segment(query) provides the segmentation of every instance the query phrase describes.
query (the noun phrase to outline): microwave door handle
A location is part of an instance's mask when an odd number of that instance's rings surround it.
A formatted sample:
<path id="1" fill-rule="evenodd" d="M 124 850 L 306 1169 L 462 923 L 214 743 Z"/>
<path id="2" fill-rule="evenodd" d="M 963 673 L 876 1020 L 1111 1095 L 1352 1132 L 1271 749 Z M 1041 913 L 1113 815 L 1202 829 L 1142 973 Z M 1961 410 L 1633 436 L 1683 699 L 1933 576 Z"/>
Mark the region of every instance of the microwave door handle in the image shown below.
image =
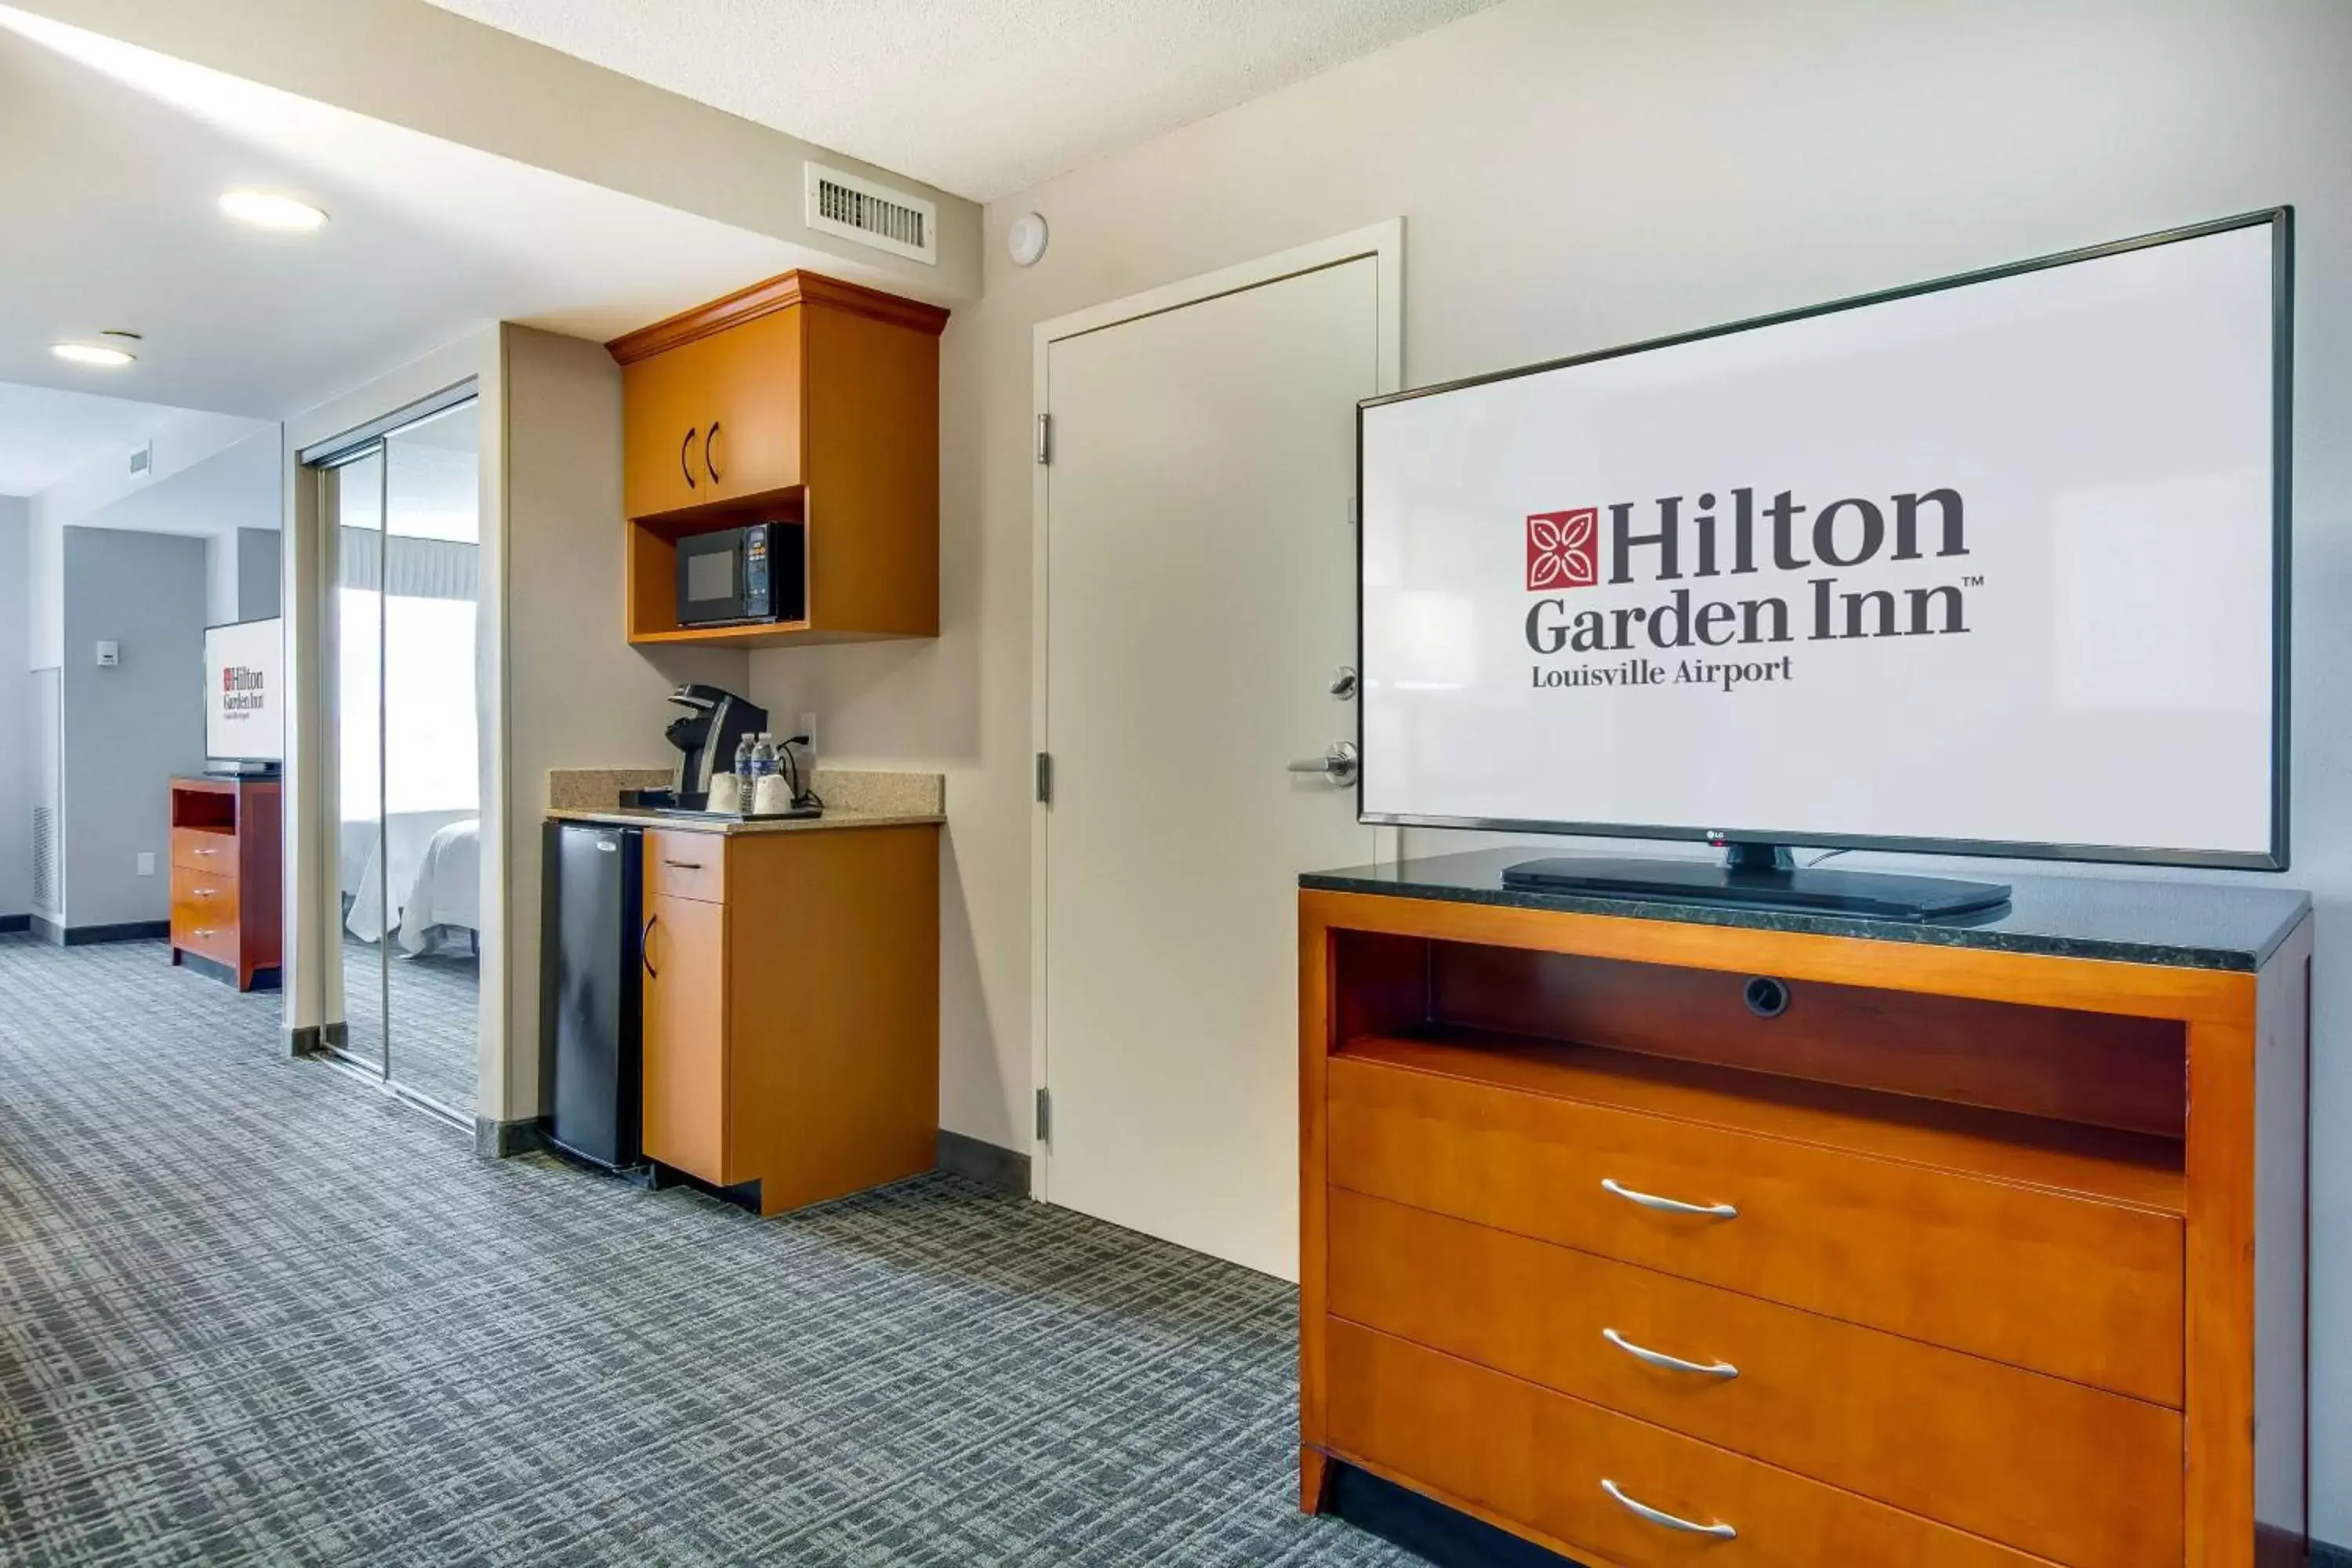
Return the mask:
<path id="1" fill-rule="evenodd" d="M 688 454 L 698 432 L 695 427 L 689 427 L 682 439 L 679 456 L 681 469 L 689 489 L 699 488 Z"/>

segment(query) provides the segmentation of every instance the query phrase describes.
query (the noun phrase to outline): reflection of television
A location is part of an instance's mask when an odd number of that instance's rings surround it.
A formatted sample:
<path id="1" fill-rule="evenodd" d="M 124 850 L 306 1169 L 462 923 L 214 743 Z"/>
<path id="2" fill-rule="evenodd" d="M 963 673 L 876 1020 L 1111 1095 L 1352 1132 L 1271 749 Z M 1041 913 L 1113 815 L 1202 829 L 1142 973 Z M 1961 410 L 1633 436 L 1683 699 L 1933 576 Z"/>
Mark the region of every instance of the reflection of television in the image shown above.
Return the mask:
<path id="1" fill-rule="evenodd" d="M 214 763 L 243 771 L 267 771 L 281 763 L 283 751 L 282 620 L 272 618 L 207 627 L 204 646 L 207 756 Z"/>
<path id="2" fill-rule="evenodd" d="M 2290 212 L 2282 209 L 1367 403 L 1360 411 L 1361 815 L 1374 822 L 1709 841 L 1735 848 L 1727 868 L 1786 872 L 1788 844 L 2279 869 L 2286 864 Z"/>

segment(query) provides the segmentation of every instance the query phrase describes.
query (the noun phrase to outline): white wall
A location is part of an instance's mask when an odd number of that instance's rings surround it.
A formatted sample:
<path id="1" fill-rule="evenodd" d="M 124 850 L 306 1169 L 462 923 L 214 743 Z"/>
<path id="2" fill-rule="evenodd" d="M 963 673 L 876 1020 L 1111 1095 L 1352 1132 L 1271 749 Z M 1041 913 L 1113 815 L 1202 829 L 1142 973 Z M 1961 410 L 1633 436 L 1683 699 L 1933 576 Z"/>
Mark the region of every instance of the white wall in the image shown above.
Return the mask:
<path id="1" fill-rule="evenodd" d="M 0 496 L 0 917 L 23 916 L 31 910 L 32 707 L 30 667 L 31 621 L 29 507 L 22 498 Z"/>
<path id="2" fill-rule="evenodd" d="M 939 764 L 950 772 L 943 988 L 943 1121 L 962 1133 L 1024 1148 L 1029 1067 L 1031 327 L 1048 317 L 1398 215 L 1406 218 L 1406 381 L 1437 382 L 2285 202 L 2298 205 L 2296 815 L 2292 883 L 2313 888 L 2322 907 L 2315 1073 L 2316 1237 L 2340 1238 L 2352 1222 L 2352 1147 L 2328 1131 L 2352 1115 L 2352 942 L 2335 937 L 2352 897 L 2352 731 L 2334 721 L 2327 696 L 2352 684 L 2352 11 L 2335 0 L 1515 0 L 989 206 L 983 300 L 952 318 L 944 341 L 942 636 L 936 641 L 755 654 L 752 694 L 775 710 L 815 710 L 833 761 Z M 2321 1245 L 2315 1275 L 2315 1522 L 2323 1537 L 2352 1542 L 2352 1247 Z M 1005 226 L 1032 206 L 1052 222 L 1052 250 L 1034 270 L 1002 258 Z M 1445 835 L 1413 833 L 1408 853 L 1457 847 Z"/>

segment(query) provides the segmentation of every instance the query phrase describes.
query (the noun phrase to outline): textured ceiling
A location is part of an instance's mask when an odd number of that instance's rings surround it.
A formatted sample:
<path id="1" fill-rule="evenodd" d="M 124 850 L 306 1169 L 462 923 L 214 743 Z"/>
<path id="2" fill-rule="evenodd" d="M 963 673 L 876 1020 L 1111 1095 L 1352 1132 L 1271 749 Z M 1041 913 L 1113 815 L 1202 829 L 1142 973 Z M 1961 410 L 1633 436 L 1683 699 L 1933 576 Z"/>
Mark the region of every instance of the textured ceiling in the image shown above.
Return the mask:
<path id="1" fill-rule="evenodd" d="M 446 9 L 975 200 L 988 201 L 1491 4 L 1494 0 L 432 0 Z"/>

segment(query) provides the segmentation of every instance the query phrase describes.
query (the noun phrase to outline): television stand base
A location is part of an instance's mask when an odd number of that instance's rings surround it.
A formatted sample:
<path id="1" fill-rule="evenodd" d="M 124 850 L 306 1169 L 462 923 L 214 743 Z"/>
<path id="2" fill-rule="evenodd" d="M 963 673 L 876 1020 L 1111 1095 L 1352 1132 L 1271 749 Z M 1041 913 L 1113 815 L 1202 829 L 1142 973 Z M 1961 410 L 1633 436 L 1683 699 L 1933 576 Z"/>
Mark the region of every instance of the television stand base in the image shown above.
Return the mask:
<path id="1" fill-rule="evenodd" d="M 1738 906 L 1895 921 L 1924 921 L 1977 913 L 2003 907 L 2011 896 L 2010 885 L 1896 874 L 1798 868 L 1785 846 L 1733 842 L 1721 864 L 1692 860 L 1570 857 L 1534 859 L 1511 866 L 1503 872 L 1504 886 L 1514 890 L 1645 902 Z"/>

